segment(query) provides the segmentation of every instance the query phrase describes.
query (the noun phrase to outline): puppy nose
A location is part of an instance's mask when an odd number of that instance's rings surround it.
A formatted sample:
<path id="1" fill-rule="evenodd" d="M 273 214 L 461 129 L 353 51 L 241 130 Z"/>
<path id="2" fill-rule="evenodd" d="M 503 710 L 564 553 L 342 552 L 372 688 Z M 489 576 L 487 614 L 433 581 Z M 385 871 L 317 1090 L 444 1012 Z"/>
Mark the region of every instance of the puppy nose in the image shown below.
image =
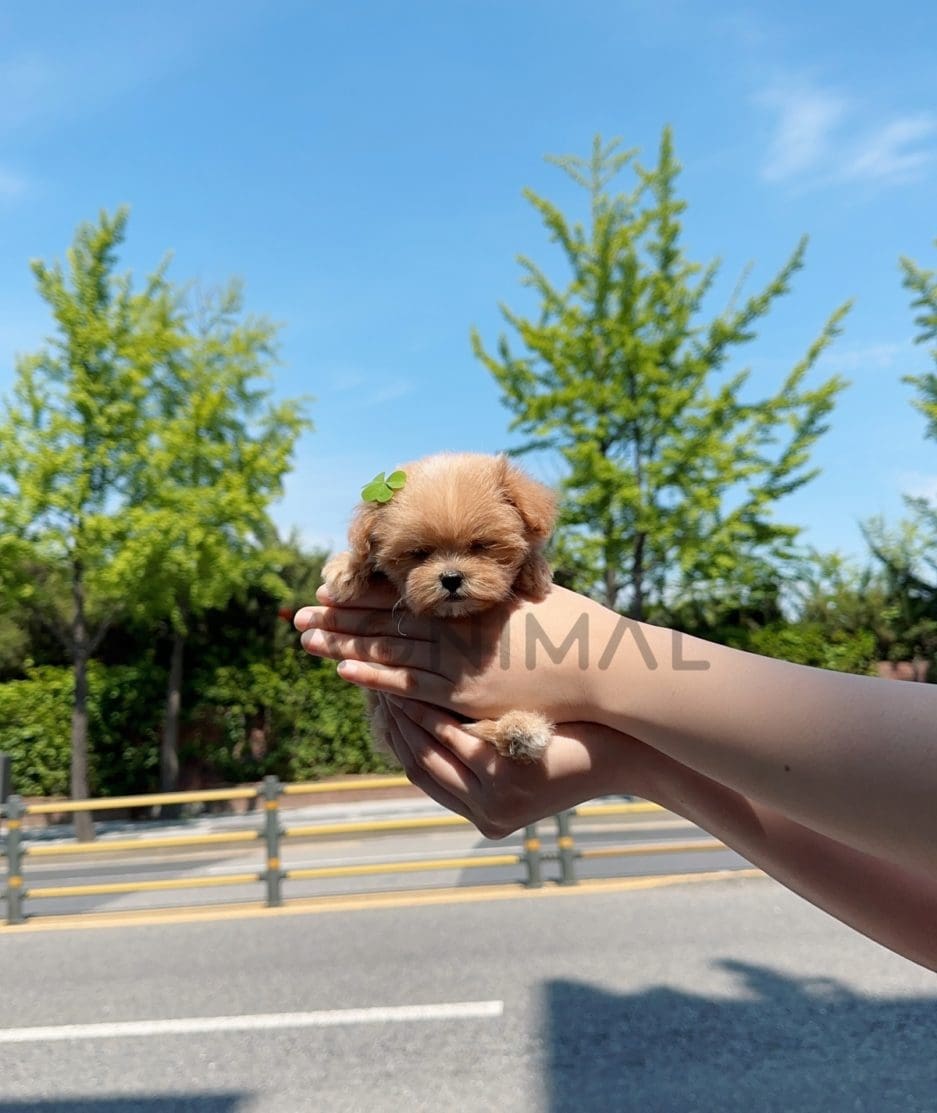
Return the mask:
<path id="1" fill-rule="evenodd" d="M 442 573 L 439 578 L 442 585 L 445 589 L 451 593 L 457 591 L 464 581 L 464 575 L 460 572 L 451 570 Z"/>

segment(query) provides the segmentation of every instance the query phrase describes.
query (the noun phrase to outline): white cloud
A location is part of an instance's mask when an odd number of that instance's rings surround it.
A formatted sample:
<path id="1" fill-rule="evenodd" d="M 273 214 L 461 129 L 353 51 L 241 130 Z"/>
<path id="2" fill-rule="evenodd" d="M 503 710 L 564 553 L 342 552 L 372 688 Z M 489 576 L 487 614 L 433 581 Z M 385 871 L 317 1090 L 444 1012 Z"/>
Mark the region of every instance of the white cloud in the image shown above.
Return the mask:
<path id="1" fill-rule="evenodd" d="M 791 184 L 803 189 L 836 184 L 862 182 L 883 185 L 897 185 L 920 179 L 937 159 L 937 117 L 929 113 L 903 114 L 867 127 L 860 121 L 861 104 L 844 94 L 799 78 L 778 81 L 755 99 L 775 115 L 775 125 L 762 166 L 762 175 L 766 181 Z"/>
<path id="2" fill-rule="evenodd" d="M 837 370 L 849 372 L 868 370 L 885 370 L 895 368 L 898 364 L 901 357 L 911 355 L 912 347 L 911 343 L 890 343 L 884 342 L 859 348 L 853 348 L 840 351 L 835 348 L 824 353 L 821 359 L 821 367 L 834 366 Z"/>
<path id="3" fill-rule="evenodd" d="M 382 405 L 410 394 L 416 389 L 416 384 L 410 380 L 399 379 L 384 384 L 367 397 L 367 406 Z"/>
<path id="4" fill-rule="evenodd" d="M 843 168 L 842 177 L 846 179 L 860 179 L 899 183 L 917 179 L 935 159 L 935 149 L 924 146 L 924 142 L 937 134 L 937 118 L 923 114 L 901 117 L 881 127 L 870 135 L 861 140 L 853 157 Z"/>
<path id="5" fill-rule="evenodd" d="M 770 181 L 784 180 L 807 171 L 828 159 L 833 149 L 833 133 L 848 111 L 848 102 L 837 94 L 799 86 L 776 86 L 758 98 L 777 113 L 777 125 L 763 169 L 763 176 Z"/>

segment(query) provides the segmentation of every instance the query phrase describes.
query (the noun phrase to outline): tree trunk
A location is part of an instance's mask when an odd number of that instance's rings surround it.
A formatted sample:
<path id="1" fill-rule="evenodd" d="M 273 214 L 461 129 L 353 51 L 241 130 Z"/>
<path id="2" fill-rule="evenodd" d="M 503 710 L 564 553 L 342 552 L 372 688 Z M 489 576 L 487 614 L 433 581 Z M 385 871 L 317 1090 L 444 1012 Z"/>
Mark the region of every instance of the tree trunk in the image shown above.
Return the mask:
<path id="1" fill-rule="evenodd" d="M 75 611 L 72 634 L 74 674 L 74 695 L 71 736 L 71 799 L 85 799 L 89 797 L 88 695 L 88 666 L 90 653 L 85 612 L 84 587 L 82 569 L 79 564 L 74 570 L 72 586 Z M 90 841 L 94 839 L 94 826 L 92 813 L 79 811 L 73 817 L 76 838 L 80 841 Z"/>
<path id="2" fill-rule="evenodd" d="M 178 785 L 179 771 L 178 748 L 179 726 L 181 706 L 181 691 L 183 670 L 184 634 L 174 630 L 167 687 L 166 707 L 160 749 L 160 791 L 165 792 L 177 791 Z"/>
<path id="3" fill-rule="evenodd" d="M 617 571 L 606 554 L 605 562 L 604 577 L 604 585 L 605 605 L 611 610 L 615 610 L 620 589 L 618 582 L 618 578 Z"/>
<path id="4" fill-rule="evenodd" d="M 160 743 L 160 792 L 173 792 L 179 789 L 179 769 L 178 746 L 185 635 L 174 629 L 167 683 L 166 705 Z M 179 804 L 161 805 L 158 813 L 161 819 L 177 819 L 182 812 Z"/>
<path id="5" fill-rule="evenodd" d="M 637 621 L 643 621 L 645 608 L 644 571 L 644 556 L 646 536 L 643 532 L 637 535 L 633 552 L 632 569 L 632 585 L 633 591 L 630 612 L 630 617 Z"/>

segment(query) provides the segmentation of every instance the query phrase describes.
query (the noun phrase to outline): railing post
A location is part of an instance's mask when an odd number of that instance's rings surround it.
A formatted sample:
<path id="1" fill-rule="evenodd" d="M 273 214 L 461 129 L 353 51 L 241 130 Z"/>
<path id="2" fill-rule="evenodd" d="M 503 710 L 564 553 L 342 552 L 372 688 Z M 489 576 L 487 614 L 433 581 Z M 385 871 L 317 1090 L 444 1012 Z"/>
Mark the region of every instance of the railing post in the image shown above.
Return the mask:
<path id="1" fill-rule="evenodd" d="M 575 813 L 571 810 L 566 810 L 556 815 L 557 829 L 557 844 L 561 873 L 559 885 L 576 885 L 575 868 L 575 846 L 573 837 L 571 833 L 571 817 Z"/>
<path id="2" fill-rule="evenodd" d="M 6 851 L 7 863 L 7 879 L 6 892 L 8 924 L 22 924 L 25 919 L 23 908 L 24 895 L 22 869 L 22 840 L 21 832 L 22 818 L 26 812 L 21 796 L 13 795 L 6 801 L 5 808 L 7 819 Z"/>
<path id="3" fill-rule="evenodd" d="M 280 831 L 278 798 L 282 787 L 276 775 L 269 775 L 264 778 L 263 789 L 265 816 L 266 868 L 265 873 L 267 907 L 277 907 L 282 904 L 281 885 L 282 875 L 280 859 Z"/>
<path id="4" fill-rule="evenodd" d="M 542 887 L 541 852 L 541 844 L 537 831 L 537 824 L 525 827 L 524 854 L 527 873 L 526 887 L 531 888 L 537 888 Z"/>

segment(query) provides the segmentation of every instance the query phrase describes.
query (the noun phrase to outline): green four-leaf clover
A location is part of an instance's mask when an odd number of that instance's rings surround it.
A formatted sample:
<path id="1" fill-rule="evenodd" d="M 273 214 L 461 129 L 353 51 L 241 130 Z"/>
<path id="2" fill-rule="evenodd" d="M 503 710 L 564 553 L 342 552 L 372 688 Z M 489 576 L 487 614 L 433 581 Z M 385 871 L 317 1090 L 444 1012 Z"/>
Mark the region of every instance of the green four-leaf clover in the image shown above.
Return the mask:
<path id="1" fill-rule="evenodd" d="M 404 487 L 406 480 L 406 473 L 400 470 L 396 470 L 386 477 L 384 472 L 380 473 L 362 489 L 361 496 L 364 501 L 371 501 L 383 504 L 389 502 L 397 491 Z"/>

